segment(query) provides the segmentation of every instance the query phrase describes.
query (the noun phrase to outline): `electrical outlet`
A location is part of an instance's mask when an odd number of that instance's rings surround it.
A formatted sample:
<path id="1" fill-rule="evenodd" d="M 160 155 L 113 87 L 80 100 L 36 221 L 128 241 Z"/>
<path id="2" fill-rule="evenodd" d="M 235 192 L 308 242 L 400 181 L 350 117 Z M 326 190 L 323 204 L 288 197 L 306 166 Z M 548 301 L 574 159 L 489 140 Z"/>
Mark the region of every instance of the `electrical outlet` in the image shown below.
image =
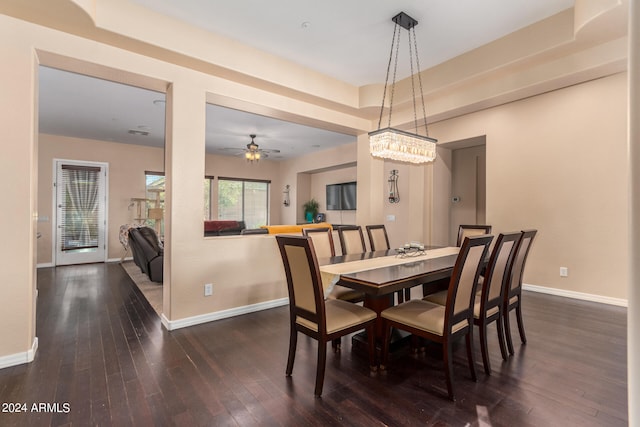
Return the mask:
<path id="1" fill-rule="evenodd" d="M 560 267 L 560 277 L 568 277 L 568 268 L 566 267 Z"/>
<path id="2" fill-rule="evenodd" d="M 209 283 L 204 285 L 204 296 L 211 296 L 213 292 L 213 285 Z"/>

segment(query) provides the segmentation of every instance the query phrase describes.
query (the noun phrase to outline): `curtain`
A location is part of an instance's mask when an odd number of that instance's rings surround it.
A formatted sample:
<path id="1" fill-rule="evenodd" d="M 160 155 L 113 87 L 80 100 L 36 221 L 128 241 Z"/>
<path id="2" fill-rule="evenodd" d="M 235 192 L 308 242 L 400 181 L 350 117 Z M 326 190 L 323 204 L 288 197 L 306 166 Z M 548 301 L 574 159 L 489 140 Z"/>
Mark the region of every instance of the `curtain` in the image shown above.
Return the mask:
<path id="1" fill-rule="evenodd" d="M 72 165 L 62 165 L 62 174 L 64 189 L 64 194 L 62 210 L 63 217 L 62 250 L 71 250 L 93 248 L 98 247 L 98 235 L 99 203 L 98 199 L 101 175 L 99 167 L 92 167 Z"/>

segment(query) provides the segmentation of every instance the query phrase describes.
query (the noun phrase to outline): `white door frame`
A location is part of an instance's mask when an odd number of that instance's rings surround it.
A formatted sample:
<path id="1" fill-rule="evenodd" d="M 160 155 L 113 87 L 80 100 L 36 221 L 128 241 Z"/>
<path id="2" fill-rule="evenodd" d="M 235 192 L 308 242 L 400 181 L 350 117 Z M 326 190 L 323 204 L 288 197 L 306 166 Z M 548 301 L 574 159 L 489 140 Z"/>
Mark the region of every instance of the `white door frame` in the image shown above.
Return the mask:
<path id="1" fill-rule="evenodd" d="M 87 261 L 81 258 L 77 263 L 107 262 L 108 256 L 108 220 L 109 198 L 109 164 L 105 162 L 74 160 L 53 158 L 53 186 L 52 190 L 53 194 L 52 201 L 52 260 L 54 266 L 68 264 L 66 263 L 59 264 L 58 255 L 58 205 L 57 201 L 58 195 L 57 181 L 58 177 L 58 163 L 66 164 L 90 166 L 103 168 L 105 173 L 104 186 L 104 207 L 103 256 L 98 258 Z"/>

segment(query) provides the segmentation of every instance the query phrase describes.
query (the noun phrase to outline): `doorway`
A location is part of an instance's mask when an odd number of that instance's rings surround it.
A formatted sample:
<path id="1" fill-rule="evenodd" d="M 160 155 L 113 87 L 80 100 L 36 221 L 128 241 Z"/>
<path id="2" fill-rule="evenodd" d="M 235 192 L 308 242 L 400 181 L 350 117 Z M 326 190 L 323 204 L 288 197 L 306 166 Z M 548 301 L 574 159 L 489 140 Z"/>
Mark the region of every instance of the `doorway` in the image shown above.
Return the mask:
<path id="1" fill-rule="evenodd" d="M 107 173 L 108 164 L 104 163 L 61 160 L 55 159 L 54 196 L 56 218 L 54 222 L 55 248 L 55 266 L 63 265 L 104 262 L 106 258 Z"/>
<path id="2" fill-rule="evenodd" d="M 456 149 L 452 150 L 452 169 L 450 222 L 451 226 L 450 235 L 450 242 L 456 242 L 459 224 L 486 224 L 486 146 L 483 144 L 474 146 Z"/>

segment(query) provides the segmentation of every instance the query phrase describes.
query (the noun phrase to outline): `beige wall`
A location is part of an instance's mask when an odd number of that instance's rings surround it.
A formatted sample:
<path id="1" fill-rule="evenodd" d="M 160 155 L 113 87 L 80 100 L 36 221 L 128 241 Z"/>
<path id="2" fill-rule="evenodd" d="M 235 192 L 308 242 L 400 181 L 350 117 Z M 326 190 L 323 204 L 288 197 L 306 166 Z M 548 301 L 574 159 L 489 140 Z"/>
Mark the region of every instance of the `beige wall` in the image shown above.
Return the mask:
<path id="1" fill-rule="evenodd" d="M 494 233 L 531 228 L 539 230 L 526 270 L 525 282 L 530 284 L 621 299 L 626 299 L 627 266 L 626 96 L 627 92 L 626 73 L 616 75 L 435 124 L 432 132 L 441 142 L 453 141 L 486 134 L 487 178 L 487 222 L 494 225 Z M 558 271 L 561 266 L 569 268 L 569 276 L 561 279 Z M 435 203 L 443 210 L 447 202 L 443 199 Z"/>
<path id="2" fill-rule="evenodd" d="M 314 173 L 310 174 L 311 181 L 310 190 L 310 195 L 318 201 L 320 206 L 319 211 L 326 213 L 326 221 L 334 224 L 355 224 L 356 216 L 356 211 L 349 211 L 345 210 L 341 211 L 329 210 L 326 209 L 326 185 L 340 183 L 356 181 L 357 177 L 357 167 L 348 167 L 333 169 L 329 171 Z"/>

